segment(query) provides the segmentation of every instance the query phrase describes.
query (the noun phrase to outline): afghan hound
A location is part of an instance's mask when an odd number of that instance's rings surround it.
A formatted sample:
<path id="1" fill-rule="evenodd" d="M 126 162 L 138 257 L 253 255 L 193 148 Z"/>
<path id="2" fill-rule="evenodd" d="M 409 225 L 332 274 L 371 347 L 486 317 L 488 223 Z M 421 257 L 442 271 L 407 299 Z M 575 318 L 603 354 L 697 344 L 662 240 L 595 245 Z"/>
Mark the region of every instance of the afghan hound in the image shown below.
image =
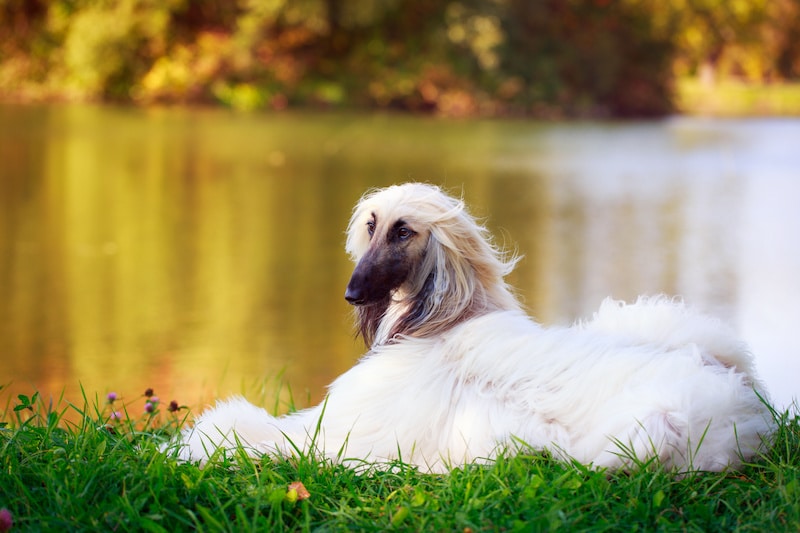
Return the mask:
<path id="1" fill-rule="evenodd" d="M 494 245 L 486 229 L 467 212 L 463 202 L 428 184 L 411 183 L 368 192 L 356 205 L 347 229 L 346 250 L 356 264 L 344 296 L 355 307 L 358 331 L 369 348 L 364 358 L 330 385 L 325 401 L 315 407 L 276 418 L 239 397 L 221 402 L 198 418 L 193 428 L 185 429 L 176 447 L 182 459 L 206 461 L 216 450 L 243 447 L 252 455 L 312 453 L 339 462 L 361 465 L 401 460 L 428 472 L 444 472 L 467 463 L 491 461 L 497 455 L 531 447 L 596 467 L 629 468 L 653 459 L 674 470 L 720 470 L 753 457 L 773 429 L 773 418 L 747 349 L 722 322 L 693 312 L 679 302 L 662 297 L 641 298 L 631 305 L 607 298 L 591 320 L 568 327 L 544 327 L 528 317 L 504 279 L 518 260 Z"/>

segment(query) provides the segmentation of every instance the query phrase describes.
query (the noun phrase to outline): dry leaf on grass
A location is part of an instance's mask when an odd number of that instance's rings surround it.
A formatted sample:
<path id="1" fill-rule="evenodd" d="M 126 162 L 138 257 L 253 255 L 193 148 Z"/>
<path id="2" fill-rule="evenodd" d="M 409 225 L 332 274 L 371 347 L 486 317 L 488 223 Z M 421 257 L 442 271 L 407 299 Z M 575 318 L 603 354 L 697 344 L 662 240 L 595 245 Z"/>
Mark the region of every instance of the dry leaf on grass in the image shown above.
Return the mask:
<path id="1" fill-rule="evenodd" d="M 309 498 L 310 494 L 302 482 L 296 481 L 289 484 L 288 489 L 288 496 L 292 499 L 297 501 L 301 501 Z M 297 498 L 293 498 L 294 494 Z"/>

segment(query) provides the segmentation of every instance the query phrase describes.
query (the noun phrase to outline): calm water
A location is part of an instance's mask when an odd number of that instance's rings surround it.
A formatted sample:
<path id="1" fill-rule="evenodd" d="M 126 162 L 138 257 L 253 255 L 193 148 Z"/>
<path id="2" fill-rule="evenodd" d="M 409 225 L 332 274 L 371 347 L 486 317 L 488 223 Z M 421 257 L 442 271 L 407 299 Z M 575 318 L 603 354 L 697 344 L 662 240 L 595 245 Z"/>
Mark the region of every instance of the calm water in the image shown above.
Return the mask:
<path id="1" fill-rule="evenodd" d="M 152 386 L 161 397 L 194 406 L 236 392 L 273 407 L 280 382 L 288 385 L 299 406 L 320 400 L 329 381 L 354 363 L 364 349 L 353 336 L 350 309 L 342 297 L 352 267 L 343 252 L 344 230 L 353 204 L 367 188 L 409 180 L 431 181 L 462 194 L 502 242 L 526 256 L 511 279 L 532 314 L 545 323 L 568 323 L 591 314 L 606 294 L 630 300 L 640 293 L 677 293 L 694 305 L 732 323 L 757 352 L 760 370 L 781 405 L 800 395 L 800 190 L 800 121 L 675 119 L 661 122 L 553 124 L 491 121 L 444 121 L 422 118 L 333 114 L 239 115 L 217 110 L 140 110 L 75 106 L 29 108 L 0 107 L 0 343 L 2 398 L 34 391 L 79 402 L 81 384 L 91 398 L 113 390 L 129 400 Z"/>

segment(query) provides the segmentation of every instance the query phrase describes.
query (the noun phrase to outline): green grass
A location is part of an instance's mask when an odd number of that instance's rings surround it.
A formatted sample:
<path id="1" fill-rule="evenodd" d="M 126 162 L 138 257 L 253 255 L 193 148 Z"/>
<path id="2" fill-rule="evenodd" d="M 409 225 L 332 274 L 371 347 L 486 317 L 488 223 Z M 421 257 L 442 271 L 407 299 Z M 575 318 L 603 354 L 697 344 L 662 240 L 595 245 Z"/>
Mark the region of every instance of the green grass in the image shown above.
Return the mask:
<path id="1" fill-rule="evenodd" d="M 10 510 L 16 531 L 268 531 L 272 530 L 367 531 L 401 530 L 406 531 L 798 531 L 800 527 L 800 420 L 795 409 L 776 415 L 780 428 L 769 451 L 755 463 L 730 473 L 692 473 L 678 479 L 652 463 L 633 473 L 594 471 L 581 465 L 560 463 L 538 452 L 499 459 L 494 465 L 461 467 L 448 475 L 422 474 L 402 463 L 394 463 L 360 473 L 310 457 L 284 460 L 221 457 L 206 468 L 177 462 L 161 453 L 158 447 L 185 421 L 186 409 L 168 413 L 163 405 L 152 413 L 109 419 L 114 406 L 96 399 L 78 407 L 62 400 L 47 406 L 36 395 L 9 400 L 0 431 L 0 507 Z M 289 486 L 300 481 L 311 495 L 305 499 Z"/>

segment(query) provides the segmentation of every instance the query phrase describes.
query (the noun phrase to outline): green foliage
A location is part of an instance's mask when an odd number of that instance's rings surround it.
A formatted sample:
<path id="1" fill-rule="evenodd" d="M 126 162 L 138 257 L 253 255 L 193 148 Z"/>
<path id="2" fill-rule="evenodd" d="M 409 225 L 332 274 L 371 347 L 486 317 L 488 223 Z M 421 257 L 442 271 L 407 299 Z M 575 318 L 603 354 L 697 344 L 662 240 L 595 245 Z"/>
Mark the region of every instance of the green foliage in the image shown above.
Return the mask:
<path id="1" fill-rule="evenodd" d="M 505 71 L 525 81 L 519 98 L 526 104 L 550 108 L 554 113 L 581 114 L 598 114 L 620 116 L 659 115 L 672 111 L 670 64 L 675 51 L 672 21 L 655 18 L 656 2 L 617 2 L 614 9 L 606 2 L 573 2 L 556 0 L 540 2 L 513 0 L 509 3 L 510 15 L 506 19 L 508 42 L 504 50 Z"/>
<path id="2" fill-rule="evenodd" d="M 400 462 L 356 471 L 305 455 L 288 460 L 250 459 L 240 452 L 231 457 L 221 455 L 204 468 L 176 461 L 159 449 L 183 420 L 174 413 L 161 419 L 156 411 L 140 418 L 111 420 L 112 404 L 78 408 L 72 404 L 55 411 L 34 394 L 5 410 L 13 423 L 0 428 L 0 506 L 10 511 L 17 530 L 257 531 L 268 530 L 384 531 L 388 530 L 625 531 L 648 530 L 671 531 L 796 531 L 800 525 L 800 419 L 795 412 L 775 413 L 780 427 L 769 451 L 760 460 L 736 473 L 691 473 L 679 478 L 653 464 L 631 473 L 597 471 L 578 464 L 562 463 L 539 453 L 500 458 L 491 465 L 467 465 L 447 475 L 425 475 Z M 75 411 L 80 415 L 79 423 L 64 422 Z"/>
<path id="3" fill-rule="evenodd" d="M 538 0 L 450 0 L 444 3 L 421 0 L 244 0 L 240 2 L 168 0 L 55 0 L 51 2 L 8 0 L 0 4 L 0 24 L 15 29 L 0 47 L 0 96 L 61 97 L 151 102 L 218 102 L 237 109 L 283 108 L 290 105 L 384 108 L 437 112 L 446 115 L 511 114 L 546 116 L 628 116 L 661 115 L 674 110 L 674 77 L 713 72 L 756 80 L 800 77 L 800 4 L 793 0 L 682 0 L 673 3 L 654 0 Z"/>
<path id="4" fill-rule="evenodd" d="M 41 31 L 47 44 L 40 47 L 51 70 L 48 84 L 61 88 L 66 96 L 81 98 L 109 97 L 127 99 L 130 86 L 145 72 L 146 65 L 164 53 L 168 46 L 170 23 L 173 14 L 182 8 L 182 0 L 161 1 L 153 0 L 122 0 L 118 2 L 57 0 L 48 4 L 46 15 Z"/>

